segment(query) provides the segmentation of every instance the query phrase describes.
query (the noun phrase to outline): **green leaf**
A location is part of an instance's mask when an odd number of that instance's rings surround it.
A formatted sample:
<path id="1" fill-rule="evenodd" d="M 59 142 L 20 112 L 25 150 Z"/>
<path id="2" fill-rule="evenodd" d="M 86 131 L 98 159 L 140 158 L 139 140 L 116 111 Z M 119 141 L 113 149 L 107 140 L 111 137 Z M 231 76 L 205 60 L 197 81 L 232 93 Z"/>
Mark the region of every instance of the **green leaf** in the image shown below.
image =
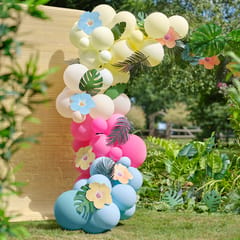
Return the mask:
<path id="1" fill-rule="evenodd" d="M 238 42 L 239 44 L 240 40 L 240 29 L 235 29 L 237 30 L 234 30 L 227 34 L 227 40 L 233 41 L 234 42 Z"/>
<path id="2" fill-rule="evenodd" d="M 213 190 L 212 191 L 205 193 L 204 197 L 203 198 L 204 203 L 206 204 L 209 209 L 210 212 L 216 212 L 219 206 L 221 201 L 221 197 L 219 193 L 217 191 Z"/>
<path id="3" fill-rule="evenodd" d="M 129 132 L 131 129 L 131 125 L 129 121 L 124 117 L 119 117 L 112 130 L 111 129 L 111 133 L 107 136 L 107 145 L 113 145 L 116 143 L 120 144 L 120 145 L 125 143 L 128 141 L 129 137 Z"/>
<path id="4" fill-rule="evenodd" d="M 113 64 L 113 66 L 120 69 L 120 71 L 127 72 L 132 71 L 137 69 L 141 69 L 142 70 L 144 66 L 150 66 L 150 64 L 147 58 L 149 58 L 142 53 L 143 52 L 137 51 L 135 52 L 125 60 L 124 61 Z"/>
<path id="5" fill-rule="evenodd" d="M 214 174 L 214 179 L 218 180 L 219 179 L 223 179 L 225 176 L 227 172 L 228 168 L 230 164 L 230 161 L 228 155 L 223 153 L 222 155 L 221 153 L 222 164 L 222 168 L 220 172 Z"/>
<path id="6" fill-rule="evenodd" d="M 215 145 L 215 133 L 212 133 L 211 137 L 206 140 L 205 144 L 206 150 L 205 148 L 205 153 L 209 153 L 212 152 L 213 149 Z"/>
<path id="7" fill-rule="evenodd" d="M 85 91 L 92 95 L 94 95 L 98 93 L 103 84 L 103 79 L 100 74 L 96 69 L 90 69 L 92 70 L 88 70 L 81 79 L 79 85 L 79 89 L 83 91 Z"/>
<path id="8" fill-rule="evenodd" d="M 193 33 L 190 39 L 190 48 L 192 52 L 196 55 L 204 57 L 210 57 L 216 55 L 217 55 L 224 49 L 225 43 L 225 38 L 219 34 L 223 33 L 222 32 L 222 28 L 215 24 L 210 23 L 203 25 L 196 29 Z"/>
<path id="9" fill-rule="evenodd" d="M 177 191 L 173 190 L 168 190 L 170 191 L 165 192 L 164 197 L 163 195 L 162 201 L 166 202 L 171 208 L 173 208 L 178 205 L 182 205 L 183 203 L 183 199 L 181 195 L 180 194 L 179 195 Z"/>
<path id="10" fill-rule="evenodd" d="M 190 143 L 186 145 L 179 151 L 178 156 L 179 157 L 186 157 L 191 158 L 195 157 L 198 153 L 198 152 L 193 143 Z"/>
<path id="11" fill-rule="evenodd" d="M 114 38 L 115 41 L 119 39 L 125 30 L 126 26 L 126 22 L 121 22 L 117 24 L 110 30 L 113 32 Z"/>
<path id="12" fill-rule="evenodd" d="M 112 99 L 114 99 L 120 95 L 120 94 L 124 93 L 125 89 L 126 89 L 127 85 L 126 83 L 119 83 L 117 84 L 113 86 L 112 86 L 105 91 L 104 94 L 108 96 Z"/>

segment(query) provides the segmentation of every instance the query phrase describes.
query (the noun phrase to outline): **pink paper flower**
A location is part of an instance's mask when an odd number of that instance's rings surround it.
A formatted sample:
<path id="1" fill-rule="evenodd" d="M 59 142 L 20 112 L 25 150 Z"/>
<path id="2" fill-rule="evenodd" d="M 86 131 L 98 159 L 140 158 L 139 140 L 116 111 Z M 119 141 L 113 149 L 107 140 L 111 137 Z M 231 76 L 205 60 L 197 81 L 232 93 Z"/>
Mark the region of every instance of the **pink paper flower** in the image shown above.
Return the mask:
<path id="1" fill-rule="evenodd" d="M 214 56 L 210 57 L 206 57 L 202 59 L 201 59 L 197 62 L 201 65 L 205 65 L 203 66 L 207 69 L 213 69 L 215 65 L 219 65 L 220 64 L 220 60 L 219 60 L 218 56 Z"/>
<path id="2" fill-rule="evenodd" d="M 113 180 L 117 180 L 121 183 L 123 184 L 127 184 L 129 180 L 133 178 L 132 174 L 128 171 L 127 167 L 123 166 L 125 165 L 120 164 L 116 164 L 114 168 Z"/>
<path id="3" fill-rule="evenodd" d="M 176 44 L 176 40 L 180 39 L 180 36 L 176 33 L 172 27 L 170 27 L 168 32 L 163 38 L 155 39 L 159 42 L 164 46 L 165 44 L 168 48 L 172 48 L 175 47 Z"/>

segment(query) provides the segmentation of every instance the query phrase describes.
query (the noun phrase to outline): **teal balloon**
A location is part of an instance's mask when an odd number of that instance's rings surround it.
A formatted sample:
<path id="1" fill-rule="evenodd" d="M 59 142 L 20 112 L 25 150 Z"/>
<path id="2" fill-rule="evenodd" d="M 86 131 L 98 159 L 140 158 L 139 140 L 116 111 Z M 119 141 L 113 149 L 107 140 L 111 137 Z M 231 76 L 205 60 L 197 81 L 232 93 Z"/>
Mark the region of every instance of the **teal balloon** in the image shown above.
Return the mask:
<path id="1" fill-rule="evenodd" d="M 63 192 L 57 199 L 54 206 L 54 213 L 56 220 L 56 221 L 62 228 L 70 230 L 77 230 L 82 228 L 82 226 L 86 224 L 87 220 L 86 218 L 82 218 L 84 217 L 76 211 L 76 207 L 74 205 L 74 198 L 76 194 L 79 191 L 75 190 L 68 190 L 70 191 Z"/>
<path id="2" fill-rule="evenodd" d="M 131 162 L 130 158 L 126 157 L 121 157 L 119 161 L 116 163 L 121 163 L 123 165 L 127 167 L 130 167 L 131 163 Z"/>
<path id="3" fill-rule="evenodd" d="M 88 179 L 81 179 L 79 180 L 74 184 L 73 189 L 76 190 L 80 190 L 82 186 L 86 185 L 88 183 Z"/>
<path id="4" fill-rule="evenodd" d="M 135 191 L 138 191 L 141 187 L 143 183 L 143 178 L 141 173 L 138 169 L 133 167 L 129 167 L 128 169 L 131 174 L 132 174 L 133 178 L 134 179 L 130 179 L 128 183 L 130 185 L 134 188 Z"/>
<path id="5" fill-rule="evenodd" d="M 136 203 L 132 208 L 128 209 L 125 211 L 121 212 L 120 219 L 123 220 L 129 219 L 129 218 L 133 216 L 136 210 Z"/>
<path id="6" fill-rule="evenodd" d="M 109 230 L 116 226 L 118 223 L 120 219 L 120 211 L 117 205 L 113 203 L 109 204 L 111 205 L 106 205 L 101 209 L 98 210 L 93 213 L 91 220 L 95 225 L 103 229 L 107 229 Z"/>
<path id="7" fill-rule="evenodd" d="M 130 208 L 135 204 L 137 200 L 137 196 L 135 191 L 133 187 L 127 184 L 116 184 L 112 189 L 112 196 L 113 202 L 117 205 L 120 210 L 121 211 L 125 211 Z"/>
<path id="8" fill-rule="evenodd" d="M 81 228 L 87 233 L 89 233 L 96 234 L 105 232 L 109 229 L 104 229 L 99 227 L 94 223 L 90 220 L 92 219 L 90 219 L 87 224 L 86 224 Z"/>
<path id="9" fill-rule="evenodd" d="M 92 176 L 88 179 L 88 182 L 89 184 L 95 182 L 107 185 L 110 189 L 111 191 L 112 187 L 110 180 L 105 176 L 101 174 L 97 174 Z"/>

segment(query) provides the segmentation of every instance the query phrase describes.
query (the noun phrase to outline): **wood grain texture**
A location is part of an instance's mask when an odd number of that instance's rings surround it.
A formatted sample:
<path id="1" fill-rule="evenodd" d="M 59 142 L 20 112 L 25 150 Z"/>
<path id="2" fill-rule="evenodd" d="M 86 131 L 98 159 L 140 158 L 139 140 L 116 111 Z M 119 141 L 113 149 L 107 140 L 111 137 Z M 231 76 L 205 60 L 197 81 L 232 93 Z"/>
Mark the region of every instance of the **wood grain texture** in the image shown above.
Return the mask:
<path id="1" fill-rule="evenodd" d="M 56 198 L 63 192 L 72 188 L 74 182 L 78 175 L 73 163 L 74 153 L 71 146 L 72 140 L 70 132 L 70 126 L 71 120 L 62 117 L 55 111 L 55 99 L 64 87 L 63 76 L 63 72 L 67 65 L 64 61 L 77 57 L 77 50 L 70 42 L 68 35 L 72 26 L 79 18 L 81 11 L 44 6 L 42 8 L 50 18 L 50 20 L 38 20 L 27 16 L 22 23 L 20 38 L 27 42 L 27 46 L 22 49 L 20 61 L 24 64 L 31 54 L 37 51 L 39 52 L 39 72 L 45 71 L 50 67 L 56 66 L 60 69 L 48 78 L 50 86 L 47 97 L 52 100 L 48 103 L 37 107 L 34 116 L 40 118 L 41 125 L 31 124 L 25 125 L 25 129 L 28 134 L 41 133 L 40 144 L 33 145 L 30 149 L 25 149 L 16 154 L 14 158 L 14 166 L 20 163 L 24 166 L 16 175 L 16 180 L 28 183 L 24 188 L 21 197 L 12 197 L 10 201 L 9 212 L 17 212 L 22 215 L 14 220 L 35 220 L 53 218 L 53 208 Z"/>

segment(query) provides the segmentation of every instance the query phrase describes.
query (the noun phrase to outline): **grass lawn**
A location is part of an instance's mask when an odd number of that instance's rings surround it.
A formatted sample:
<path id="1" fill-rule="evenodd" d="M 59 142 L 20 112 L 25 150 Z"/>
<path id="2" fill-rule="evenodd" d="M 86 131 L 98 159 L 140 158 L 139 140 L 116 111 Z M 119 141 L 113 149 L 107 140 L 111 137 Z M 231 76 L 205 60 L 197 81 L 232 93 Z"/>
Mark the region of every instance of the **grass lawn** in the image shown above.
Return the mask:
<path id="1" fill-rule="evenodd" d="M 87 234 L 82 231 L 69 231 L 63 230 L 58 226 L 54 220 L 21 223 L 28 229 L 31 235 L 28 239 L 35 240 L 71 239 L 72 240 L 78 239 L 79 240 L 153 240 L 221 240 L 240 240 L 240 215 L 211 214 L 213 215 L 190 213 L 160 212 L 143 209 L 142 208 L 137 210 L 134 216 L 128 220 L 121 221 L 118 226 L 105 233 L 99 234 Z"/>

